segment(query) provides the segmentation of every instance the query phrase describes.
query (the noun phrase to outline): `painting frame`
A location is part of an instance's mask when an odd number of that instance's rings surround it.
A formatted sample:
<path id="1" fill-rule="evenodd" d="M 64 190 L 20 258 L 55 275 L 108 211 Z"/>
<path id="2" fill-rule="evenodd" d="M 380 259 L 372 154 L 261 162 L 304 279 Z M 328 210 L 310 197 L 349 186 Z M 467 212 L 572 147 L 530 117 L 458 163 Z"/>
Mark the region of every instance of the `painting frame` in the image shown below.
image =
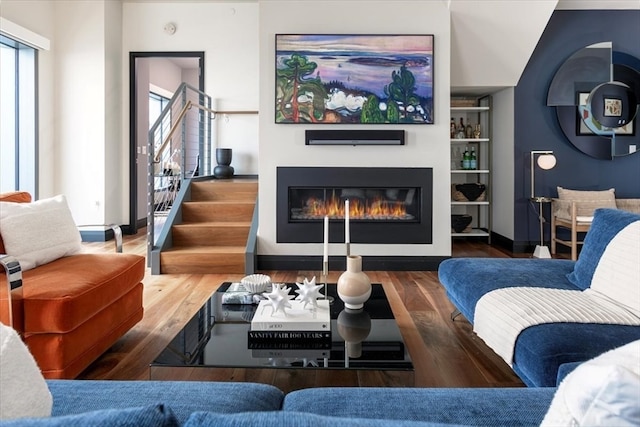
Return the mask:
<path id="1" fill-rule="evenodd" d="M 587 100 L 590 92 L 585 92 L 579 91 L 576 95 L 577 102 L 576 127 L 576 135 L 581 136 L 591 136 L 598 135 L 588 128 L 581 116 L 579 107 L 587 105 Z M 624 126 L 615 129 L 614 132 L 616 136 L 635 136 L 635 124 L 636 120 L 632 120 Z M 605 99 L 615 100 L 621 102 L 620 98 L 613 97 L 609 97 Z M 612 114 L 607 116 L 613 116 Z"/>
<path id="2" fill-rule="evenodd" d="M 274 120 L 276 124 L 434 124 L 434 45 L 435 39 L 433 34 L 275 34 L 275 103 Z"/>

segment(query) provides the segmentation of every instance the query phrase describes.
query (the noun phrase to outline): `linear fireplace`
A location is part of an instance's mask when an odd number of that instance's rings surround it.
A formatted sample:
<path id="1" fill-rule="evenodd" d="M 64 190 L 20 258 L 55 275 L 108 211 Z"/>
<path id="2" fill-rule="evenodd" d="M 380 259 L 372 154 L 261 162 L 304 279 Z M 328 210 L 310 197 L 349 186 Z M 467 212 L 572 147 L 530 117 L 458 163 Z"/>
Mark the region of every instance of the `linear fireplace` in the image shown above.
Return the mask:
<path id="1" fill-rule="evenodd" d="M 425 168 L 277 167 L 277 243 L 319 243 L 323 241 L 323 219 L 326 214 L 330 218 L 329 241 L 333 243 L 344 242 L 345 200 L 349 200 L 351 243 L 406 244 L 432 243 L 432 168 Z"/>

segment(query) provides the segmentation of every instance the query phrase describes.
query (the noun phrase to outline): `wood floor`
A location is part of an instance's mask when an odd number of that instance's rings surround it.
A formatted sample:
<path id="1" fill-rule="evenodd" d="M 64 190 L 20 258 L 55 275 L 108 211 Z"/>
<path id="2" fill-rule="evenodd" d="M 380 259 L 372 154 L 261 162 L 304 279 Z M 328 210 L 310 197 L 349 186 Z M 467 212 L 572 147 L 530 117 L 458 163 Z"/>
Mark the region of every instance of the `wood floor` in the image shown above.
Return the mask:
<path id="1" fill-rule="evenodd" d="M 461 315 L 451 322 L 450 317 L 453 308 L 437 278 L 436 271 L 366 271 L 372 281 L 384 285 L 399 326 L 415 367 L 415 387 L 497 387 L 524 386 L 507 365 L 473 334 L 470 324 Z M 240 281 L 242 274 L 177 274 L 151 275 L 147 273 L 144 282 L 144 300 L 145 314 L 143 320 L 139 323 L 79 376 L 83 379 L 127 379 L 148 380 L 150 363 L 223 281 Z M 276 374 L 253 377 L 239 369 L 227 369 L 214 380 L 258 381 L 272 383 L 284 389 L 319 386 L 323 384 L 322 378 L 309 377 L 301 383 L 299 378 L 277 378 Z M 454 242 L 454 256 L 512 257 L 514 255 L 478 242 Z M 305 277 L 319 276 L 320 271 L 262 271 L 276 282 L 289 282 L 300 281 Z M 125 236 L 124 252 L 145 254 L 145 229 L 134 236 Z M 89 251 L 112 251 L 113 242 L 84 244 Z M 363 385 L 393 385 L 393 378 L 380 378 Z M 332 270 L 329 275 L 328 282 L 336 282 L 341 272 Z"/>

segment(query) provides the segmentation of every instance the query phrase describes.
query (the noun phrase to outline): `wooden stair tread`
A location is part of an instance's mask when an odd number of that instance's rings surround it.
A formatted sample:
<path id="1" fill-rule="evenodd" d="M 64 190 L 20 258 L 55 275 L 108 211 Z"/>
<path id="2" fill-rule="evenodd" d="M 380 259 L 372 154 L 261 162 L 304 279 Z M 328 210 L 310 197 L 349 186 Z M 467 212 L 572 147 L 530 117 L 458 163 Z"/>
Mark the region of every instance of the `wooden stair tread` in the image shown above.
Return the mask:
<path id="1" fill-rule="evenodd" d="M 165 250 L 161 253 L 176 253 L 176 252 L 188 254 L 199 254 L 203 253 L 216 254 L 244 254 L 246 247 L 244 246 L 190 246 L 188 247 L 173 247 Z"/>
<path id="2" fill-rule="evenodd" d="M 211 206 L 220 205 L 234 205 L 241 204 L 250 205 L 254 205 L 256 201 L 247 200 L 243 199 L 237 200 L 224 199 L 226 200 L 206 200 L 196 201 L 192 200 L 183 202 L 182 204 L 187 206 L 204 205 L 213 205 Z"/>
<path id="3" fill-rule="evenodd" d="M 172 228 L 184 228 L 207 227 L 248 227 L 251 225 L 251 221 L 209 221 L 205 222 L 193 222 L 178 224 L 174 224 Z"/>

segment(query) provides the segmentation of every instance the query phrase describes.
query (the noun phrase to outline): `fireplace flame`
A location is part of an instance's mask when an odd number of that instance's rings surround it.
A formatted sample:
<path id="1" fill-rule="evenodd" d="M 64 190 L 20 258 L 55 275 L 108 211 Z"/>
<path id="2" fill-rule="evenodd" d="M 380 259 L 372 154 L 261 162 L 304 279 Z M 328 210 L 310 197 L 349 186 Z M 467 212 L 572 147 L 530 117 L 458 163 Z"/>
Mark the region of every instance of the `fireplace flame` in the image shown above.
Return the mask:
<path id="1" fill-rule="evenodd" d="M 381 197 L 376 197 L 370 200 L 363 201 L 359 199 L 350 199 L 350 207 L 349 209 L 350 219 L 406 219 L 413 216 L 407 214 L 404 202 L 386 200 Z M 345 209 L 344 202 L 337 197 L 333 196 L 326 201 L 318 198 L 311 197 L 306 201 L 304 211 L 305 216 L 309 218 L 320 218 L 326 215 L 333 219 L 345 218 Z"/>

